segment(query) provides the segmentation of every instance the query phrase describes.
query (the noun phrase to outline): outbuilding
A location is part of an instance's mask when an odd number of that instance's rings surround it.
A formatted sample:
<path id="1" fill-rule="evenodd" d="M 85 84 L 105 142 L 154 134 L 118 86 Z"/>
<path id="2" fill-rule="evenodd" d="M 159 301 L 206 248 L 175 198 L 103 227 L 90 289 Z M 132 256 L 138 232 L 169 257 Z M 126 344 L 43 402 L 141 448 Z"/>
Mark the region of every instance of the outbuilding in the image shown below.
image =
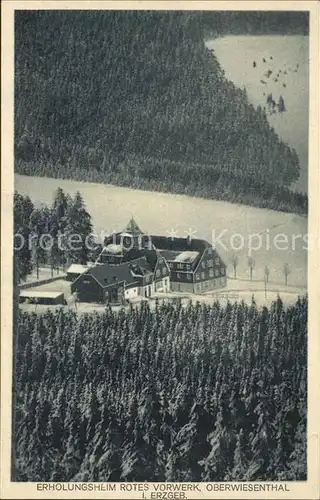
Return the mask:
<path id="1" fill-rule="evenodd" d="M 66 275 L 66 279 L 69 281 L 73 281 L 88 270 L 88 266 L 85 266 L 81 264 L 71 264 L 71 265 L 68 269 Z"/>
<path id="2" fill-rule="evenodd" d="M 155 260 L 154 266 L 144 256 L 118 265 L 104 264 L 100 264 L 89 269 L 78 277 L 71 285 L 71 292 L 76 294 L 79 301 L 84 302 L 112 303 L 114 304 L 121 303 L 126 299 L 132 299 L 138 296 L 149 297 L 154 294 L 156 286 L 158 290 L 160 287 L 169 289 L 170 284 L 169 277 L 169 269 L 165 264 L 163 259 Z"/>
<path id="3" fill-rule="evenodd" d="M 19 296 L 19 303 L 29 302 L 35 304 L 49 305 L 53 305 L 64 304 L 64 293 L 60 292 L 48 291 L 34 291 L 31 289 L 21 290 Z"/>

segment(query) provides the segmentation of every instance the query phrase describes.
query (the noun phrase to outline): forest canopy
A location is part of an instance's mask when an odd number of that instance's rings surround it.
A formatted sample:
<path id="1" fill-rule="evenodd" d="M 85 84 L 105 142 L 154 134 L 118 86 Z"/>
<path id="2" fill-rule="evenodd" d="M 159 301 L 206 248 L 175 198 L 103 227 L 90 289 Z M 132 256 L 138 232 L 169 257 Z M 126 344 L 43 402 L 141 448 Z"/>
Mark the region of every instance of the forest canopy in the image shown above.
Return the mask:
<path id="1" fill-rule="evenodd" d="M 79 315 L 73 311 L 55 310 L 37 314 L 20 311 L 15 370 L 14 465 L 11 478 L 16 481 L 246 481 L 305 480 L 307 476 L 306 442 L 307 396 L 307 298 L 298 299 L 295 305 L 285 308 L 280 298 L 268 309 L 242 303 L 222 305 L 217 302 L 209 306 L 205 304 L 158 303 L 151 309 L 148 304 L 116 312 L 107 307 L 106 312 Z"/>
<path id="2" fill-rule="evenodd" d="M 256 109 L 249 103 L 245 89 L 238 89 L 226 78 L 214 54 L 204 44 L 205 33 L 209 26 L 219 35 L 219 29 L 228 26 L 225 13 L 214 13 L 151 11 L 15 11 L 15 170 L 21 174 L 90 180 L 138 188 L 174 192 L 225 200 L 281 210 L 307 213 L 307 195 L 290 191 L 291 184 L 299 178 L 299 160 L 295 151 L 282 142 L 268 123 L 265 111 L 260 106 Z M 263 25 L 251 12 L 253 18 L 243 17 L 243 30 Z M 237 26 L 239 12 L 229 18 L 231 28 Z"/>

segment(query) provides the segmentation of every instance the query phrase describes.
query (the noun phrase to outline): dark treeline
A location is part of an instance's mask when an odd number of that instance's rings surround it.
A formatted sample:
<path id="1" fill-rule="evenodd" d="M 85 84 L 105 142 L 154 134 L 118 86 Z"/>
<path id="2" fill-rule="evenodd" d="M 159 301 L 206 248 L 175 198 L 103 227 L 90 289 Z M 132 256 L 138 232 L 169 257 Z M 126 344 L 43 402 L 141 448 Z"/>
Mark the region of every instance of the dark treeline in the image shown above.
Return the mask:
<path id="1" fill-rule="evenodd" d="M 250 104 L 245 91 L 237 88 L 227 80 L 215 56 L 204 45 L 205 24 L 201 13 L 182 12 L 116 11 L 17 11 L 15 20 L 15 168 L 18 173 L 108 182 L 120 185 L 194 195 L 307 214 L 307 195 L 291 192 L 290 186 L 299 176 L 299 161 L 296 152 L 282 142 L 268 123 L 265 111 Z"/>
<path id="2" fill-rule="evenodd" d="M 51 267 L 51 272 L 67 266 L 72 263 L 86 264 L 92 255 L 92 241 L 91 234 L 92 230 L 91 217 L 87 211 L 81 195 L 78 191 L 73 198 L 69 194 L 65 194 L 62 189 L 58 188 L 55 194 L 52 206 L 42 205 L 39 209 L 35 207 L 30 197 L 21 195 L 17 192 L 14 193 L 14 245 L 15 251 L 14 262 L 17 281 L 23 280 L 35 269 L 39 278 L 39 267 L 46 265 Z"/>
<path id="3" fill-rule="evenodd" d="M 246 34 L 251 35 L 309 35 L 309 13 L 305 11 L 216 11 L 212 12 L 206 11 L 201 14 L 202 18 L 202 25 L 207 36 L 217 36 Z"/>
<path id="4" fill-rule="evenodd" d="M 223 307 L 216 302 L 211 306 L 199 304 L 182 307 L 180 303 L 156 304 L 153 310 L 147 305 L 117 312 L 107 309 L 104 314 L 78 314 L 61 310 L 40 314 L 20 312 L 15 375 L 15 403 L 13 480 L 24 481 L 159 481 L 306 480 L 307 322 L 307 298 L 299 299 L 295 305 L 285 309 L 280 298 L 268 309 L 240 303 Z"/>

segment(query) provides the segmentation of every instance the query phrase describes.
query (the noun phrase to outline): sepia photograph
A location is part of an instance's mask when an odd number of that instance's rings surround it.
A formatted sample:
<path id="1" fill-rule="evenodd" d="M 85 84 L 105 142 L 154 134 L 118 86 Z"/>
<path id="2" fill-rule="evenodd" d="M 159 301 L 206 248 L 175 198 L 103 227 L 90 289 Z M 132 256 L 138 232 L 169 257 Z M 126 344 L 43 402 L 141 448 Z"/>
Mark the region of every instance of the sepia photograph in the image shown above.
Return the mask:
<path id="1" fill-rule="evenodd" d="M 232 484 L 243 484 L 236 491 L 273 493 L 290 491 L 290 483 L 309 481 L 308 440 L 308 356 L 310 346 L 308 262 L 317 245 L 317 232 L 310 232 L 310 170 L 320 166 L 310 160 L 310 10 L 300 2 L 300 9 L 282 8 L 235 10 L 196 8 L 122 8 L 72 8 L 29 7 L 13 9 L 13 175 L 10 240 L 11 280 L 8 296 L 12 297 L 10 338 L 12 373 L 8 379 L 11 397 L 10 483 L 36 483 L 43 496 L 61 491 L 89 491 L 87 484 L 104 483 L 107 492 L 133 495 L 126 498 L 198 498 L 201 483 L 207 498 L 216 498 L 220 491 L 233 492 Z"/>

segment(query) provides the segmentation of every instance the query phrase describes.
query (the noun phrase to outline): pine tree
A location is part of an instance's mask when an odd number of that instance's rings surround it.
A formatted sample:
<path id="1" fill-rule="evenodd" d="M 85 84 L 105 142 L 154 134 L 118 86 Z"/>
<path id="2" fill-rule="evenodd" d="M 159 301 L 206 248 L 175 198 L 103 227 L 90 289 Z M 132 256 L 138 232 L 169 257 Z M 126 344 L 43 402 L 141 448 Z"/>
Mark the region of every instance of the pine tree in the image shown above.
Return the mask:
<path id="1" fill-rule="evenodd" d="M 66 225 L 64 230 L 66 254 L 69 263 L 75 262 L 77 263 L 86 264 L 88 260 L 93 247 L 92 246 L 93 241 L 90 237 L 92 230 L 91 217 L 87 211 L 82 197 L 79 192 L 77 192 L 74 199 L 69 206 L 66 217 L 67 219 Z"/>

